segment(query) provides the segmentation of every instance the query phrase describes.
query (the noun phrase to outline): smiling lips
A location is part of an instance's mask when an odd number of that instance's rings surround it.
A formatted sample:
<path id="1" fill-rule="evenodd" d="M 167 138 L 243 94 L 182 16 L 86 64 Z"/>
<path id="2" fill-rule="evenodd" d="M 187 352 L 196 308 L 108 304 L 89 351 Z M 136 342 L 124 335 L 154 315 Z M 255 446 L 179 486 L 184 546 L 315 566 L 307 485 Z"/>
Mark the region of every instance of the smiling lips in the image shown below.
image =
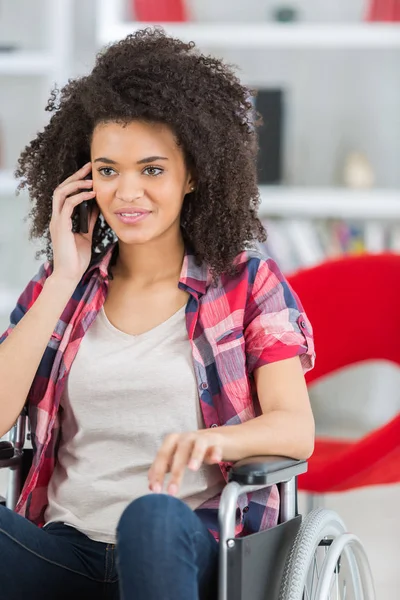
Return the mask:
<path id="1" fill-rule="evenodd" d="M 152 212 L 142 209 L 138 208 L 132 209 L 119 210 L 119 211 L 115 213 L 120 221 L 126 224 L 135 224 L 140 221 L 144 220 Z"/>

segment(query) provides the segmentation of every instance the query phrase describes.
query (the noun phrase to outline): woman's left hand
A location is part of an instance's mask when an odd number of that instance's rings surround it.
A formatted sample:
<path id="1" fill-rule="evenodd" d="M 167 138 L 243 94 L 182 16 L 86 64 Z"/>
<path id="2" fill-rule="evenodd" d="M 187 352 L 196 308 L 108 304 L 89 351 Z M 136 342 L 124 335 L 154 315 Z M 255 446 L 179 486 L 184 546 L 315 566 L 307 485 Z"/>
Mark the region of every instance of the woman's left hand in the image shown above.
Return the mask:
<path id="1" fill-rule="evenodd" d="M 219 431 L 205 429 L 192 432 L 171 434 L 166 436 L 148 473 L 149 487 L 153 492 L 161 493 L 162 491 L 166 474 L 170 472 L 171 474 L 167 492 L 171 495 L 176 496 L 179 490 L 186 466 L 194 471 L 198 470 L 203 462 L 210 465 L 218 463 L 223 460 L 223 441 L 224 437 Z"/>

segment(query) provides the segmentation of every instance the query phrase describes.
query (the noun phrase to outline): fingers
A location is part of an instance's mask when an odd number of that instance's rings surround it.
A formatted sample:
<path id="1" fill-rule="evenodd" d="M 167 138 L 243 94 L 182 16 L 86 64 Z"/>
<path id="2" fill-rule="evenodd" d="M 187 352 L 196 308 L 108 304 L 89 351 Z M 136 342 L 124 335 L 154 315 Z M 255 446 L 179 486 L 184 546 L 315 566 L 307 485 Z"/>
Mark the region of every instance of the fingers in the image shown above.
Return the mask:
<path id="1" fill-rule="evenodd" d="M 60 213 L 66 197 L 71 194 L 75 193 L 81 189 L 91 188 L 93 184 L 92 179 L 88 180 L 84 180 L 84 177 L 91 173 L 92 166 L 90 161 L 84 165 L 84 166 L 58 185 L 53 194 L 53 214 L 58 214 Z"/>
<path id="2" fill-rule="evenodd" d="M 60 215 L 67 200 L 67 199 L 71 198 L 75 199 L 80 196 L 79 191 L 87 189 L 89 192 L 93 186 L 93 180 L 77 180 L 65 185 L 58 186 L 54 192 L 52 201 L 53 205 L 53 214 Z M 94 197 L 94 193 L 86 199 L 81 197 L 81 201 L 90 198 Z"/>
<path id="3" fill-rule="evenodd" d="M 212 464 L 217 464 L 221 462 L 223 458 L 223 454 L 222 447 L 219 445 L 216 445 L 209 447 L 204 458 L 204 462 L 211 465 Z"/>
<path id="4" fill-rule="evenodd" d="M 90 173 L 92 166 L 92 164 L 93 163 L 89 162 L 84 165 L 77 171 L 67 178 L 61 183 L 59 187 L 63 187 L 71 182 L 78 181 L 82 179 L 84 179 L 84 177 Z"/>
<path id="5" fill-rule="evenodd" d="M 160 493 L 163 488 L 165 476 L 170 469 L 172 458 L 176 450 L 179 437 L 179 434 L 169 434 L 165 439 L 148 473 L 149 488 L 156 493 Z"/>
<path id="6" fill-rule="evenodd" d="M 186 467 L 189 467 L 192 471 L 197 471 L 204 462 L 208 464 L 217 464 L 222 461 L 223 452 L 222 446 L 219 442 L 219 438 L 212 441 L 203 435 L 196 432 L 188 434 L 172 434 L 166 437 L 149 471 L 149 486 L 152 491 L 159 493 L 162 491 L 166 474 L 170 471 L 170 478 L 167 491 L 170 494 L 176 496 L 180 488 Z"/>
<path id="7" fill-rule="evenodd" d="M 200 467 L 204 460 L 205 456 L 207 452 L 208 446 L 205 440 L 198 438 L 195 442 L 192 447 L 192 451 L 188 463 L 188 467 L 192 470 L 197 471 Z"/>
<path id="8" fill-rule="evenodd" d="M 178 445 L 172 461 L 170 481 L 168 487 L 168 493 L 174 496 L 176 496 L 181 485 L 185 470 L 194 452 L 194 446 L 197 446 L 196 457 L 200 457 L 203 456 L 206 450 L 206 446 L 203 440 L 194 441 L 191 437 L 183 440 Z"/>
<path id="9" fill-rule="evenodd" d="M 82 203 L 85 200 L 90 200 L 94 199 L 96 194 L 93 190 L 89 192 L 83 192 L 67 198 L 66 199 L 58 216 L 58 219 L 62 222 L 70 223 L 75 207 Z"/>

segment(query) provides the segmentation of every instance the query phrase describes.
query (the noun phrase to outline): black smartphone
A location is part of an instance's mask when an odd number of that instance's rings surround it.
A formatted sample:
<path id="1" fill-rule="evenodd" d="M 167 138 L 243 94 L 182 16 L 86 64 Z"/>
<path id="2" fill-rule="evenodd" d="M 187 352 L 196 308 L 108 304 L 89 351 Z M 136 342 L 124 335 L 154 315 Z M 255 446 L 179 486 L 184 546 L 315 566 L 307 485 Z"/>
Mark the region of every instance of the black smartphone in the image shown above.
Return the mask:
<path id="1" fill-rule="evenodd" d="M 75 210 L 74 215 L 77 215 L 78 219 L 76 227 L 76 233 L 88 233 L 89 227 L 90 209 L 90 205 L 94 202 L 94 198 L 93 200 L 88 200 L 81 202 Z M 83 178 L 86 180 L 92 179 L 92 174 L 91 172 Z M 85 191 L 90 191 L 90 189 L 86 188 Z"/>
<path id="2" fill-rule="evenodd" d="M 89 227 L 89 201 L 83 201 L 79 206 L 79 233 L 88 233 Z"/>

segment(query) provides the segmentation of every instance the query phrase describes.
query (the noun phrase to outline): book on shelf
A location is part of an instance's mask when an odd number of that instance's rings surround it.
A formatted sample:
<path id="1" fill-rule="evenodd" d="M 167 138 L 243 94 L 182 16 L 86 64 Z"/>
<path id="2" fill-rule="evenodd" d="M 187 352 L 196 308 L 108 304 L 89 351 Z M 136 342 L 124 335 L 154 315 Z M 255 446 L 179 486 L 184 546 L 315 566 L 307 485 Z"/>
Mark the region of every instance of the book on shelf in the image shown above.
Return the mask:
<path id="1" fill-rule="evenodd" d="M 400 225 L 374 221 L 357 222 L 332 219 L 272 219 L 263 221 L 268 236 L 266 244 L 267 251 L 279 264 L 283 271 L 290 272 L 303 268 L 314 266 L 326 260 L 346 255 L 360 254 L 365 252 L 378 253 L 387 251 L 400 252 Z"/>

